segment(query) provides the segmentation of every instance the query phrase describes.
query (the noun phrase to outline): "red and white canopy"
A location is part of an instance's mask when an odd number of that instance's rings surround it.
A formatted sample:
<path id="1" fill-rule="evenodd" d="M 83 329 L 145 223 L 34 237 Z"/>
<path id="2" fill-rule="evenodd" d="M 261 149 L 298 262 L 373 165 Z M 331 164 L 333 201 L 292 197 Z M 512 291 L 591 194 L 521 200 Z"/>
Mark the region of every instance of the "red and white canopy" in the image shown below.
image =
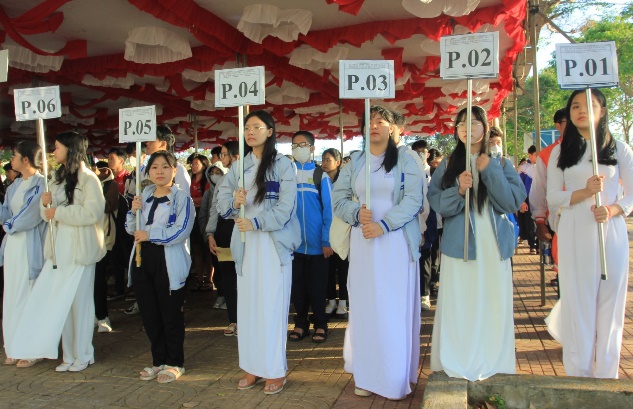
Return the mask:
<path id="1" fill-rule="evenodd" d="M 156 104 L 158 121 L 169 123 L 179 136 L 179 149 L 192 146 L 193 114 L 197 115 L 200 141 L 214 144 L 235 136 L 237 129 L 237 108 L 214 108 L 213 70 L 237 67 L 236 57 L 243 55 L 248 66 L 263 65 L 266 69 L 266 107 L 251 107 L 268 109 L 274 115 L 280 136 L 286 136 L 300 129 L 310 130 L 320 138 L 339 138 L 338 61 L 342 59 L 390 59 L 395 60 L 396 98 L 381 103 L 406 115 L 408 132 L 425 135 L 436 131 L 447 132 L 457 110 L 466 105 L 466 81 L 446 81 L 439 78 L 439 38 L 446 35 L 473 32 L 500 31 L 500 74 L 498 79 L 473 81 L 473 102 L 487 109 L 491 117 L 498 117 L 501 102 L 513 88 L 512 66 L 526 43 L 524 28 L 527 1 L 523 0 L 299 0 L 115 0 L 3 0 L 0 6 L 0 45 L 10 53 L 9 81 L 0 85 L 0 131 L 4 146 L 35 131 L 28 123 L 14 123 L 12 89 L 30 87 L 35 79 L 40 85 L 61 85 L 64 114 L 59 120 L 46 120 L 49 132 L 78 129 L 87 131 L 96 148 L 106 148 L 118 140 L 118 108 Z M 343 122 L 347 139 L 358 133 L 363 101 L 342 100 Z"/>

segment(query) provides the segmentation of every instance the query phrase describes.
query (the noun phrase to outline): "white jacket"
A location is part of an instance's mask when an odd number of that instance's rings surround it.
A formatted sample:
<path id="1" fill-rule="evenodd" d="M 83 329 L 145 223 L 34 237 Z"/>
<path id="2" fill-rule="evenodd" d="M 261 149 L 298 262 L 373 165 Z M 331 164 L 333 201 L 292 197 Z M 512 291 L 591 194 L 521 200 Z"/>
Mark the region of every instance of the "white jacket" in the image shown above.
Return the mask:
<path id="1" fill-rule="evenodd" d="M 82 265 L 90 265 L 99 261 L 106 255 L 106 249 L 104 243 L 103 218 L 105 205 L 105 200 L 100 182 L 96 174 L 89 169 L 82 163 L 78 173 L 78 182 L 74 191 L 73 204 L 69 205 L 66 200 L 65 183 L 57 184 L 54 178 L 49 184 L 49 188 L 52 194 L 52 207 L 56 208 L 54 219 L 55 224 L 60 223 L 77 228 L 78 243 L 66 243 L 71 246 L 76 246 L 75 259 L 76 263 Z M 45 259 L 51 259 L 50 233 L 47 233 L 44 249 Z M 42 219 L 47 220 L 45 213 L 46 208 L 40 203 L 40 211 Z M 56 240 L 64 239 L 56 236 Z"/>

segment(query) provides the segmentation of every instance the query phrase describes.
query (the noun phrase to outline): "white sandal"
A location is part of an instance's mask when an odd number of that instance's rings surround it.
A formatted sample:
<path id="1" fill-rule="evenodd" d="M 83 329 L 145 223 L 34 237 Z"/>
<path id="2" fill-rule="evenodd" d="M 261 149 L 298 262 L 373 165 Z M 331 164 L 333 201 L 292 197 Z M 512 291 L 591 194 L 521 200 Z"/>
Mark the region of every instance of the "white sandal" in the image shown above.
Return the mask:
<path id="1" fill-rule="evenodd" d="M 228 337 L 237 335 L 237 324 L 235 323 L 230 323 L 224 330 L 224 336 L 226 336 Z"/>
<path id="2" fill-rule="evenodd" d="M 140 377 L 139 375 L 140 380 L 149 381 L 150 381 L 157 378 L 158 374 L 163 370 L 164 366 L 165 365 L 160 365 L 162 366 L 154 367 L 147 367 L 143 369 L 144 370 L 140 372 Z M 144 376 L 143 373 L 147 373 Z"/>
<path id="3" fill-rule="evenodd" d="M 164 379 L 158 379 L 158 383 L 170 383 L 176 380 L 185 373 L 185 369 L 180 367 L 174 366 L 164 365 L 164 369 L 159 372 L 157 376 L 164 375 L 168 377 Z"/>

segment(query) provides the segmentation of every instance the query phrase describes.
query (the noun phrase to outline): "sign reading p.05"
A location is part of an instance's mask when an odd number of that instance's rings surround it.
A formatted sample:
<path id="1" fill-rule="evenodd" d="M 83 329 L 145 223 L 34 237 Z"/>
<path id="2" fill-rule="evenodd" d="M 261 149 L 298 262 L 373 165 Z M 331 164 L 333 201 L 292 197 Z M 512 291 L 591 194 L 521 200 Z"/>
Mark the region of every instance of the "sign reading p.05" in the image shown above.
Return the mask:
<path id="1" fill-rule="evenodd" d="M 562 89 L 572 89 L 610 87 L 618 86 L 618 66 L 615 42 L 611 41 L 609 42 L 569 44 L 556 44 L 556 58 L 558 83 Z"/>
<path id="2" fill-rule="evenodd" d="M 265 71 L 263 66 L 258 66 L 254 67 L 249 67 L 233 69 L 219 70 L 215 70 L 215 107 L 231 107 L 249 105 L 261 105 L 265 104 Z"/>
<path id="3" fill-rule="evenodd" d="M 371 98 L 384 99 L 395 98 L 394 60 L 341 60 L 339 63 L 339 97 L 342 99 L 362 99 Z"/>
<path id="4" fill-rule="evenodd" d="M 17 121 L 57 118 L 61 116 L 62 110 L 60 96 L 59 86 L 51 86 L 47 87 L 43 87 L 20 89 L 14 90 L 14 102 L 16 118 Z"/>
<path id="5" fill-rule="evenodd" d="M 498 32 L 490 32 L 488 33 L 481 33 L 461 35 L 445 36 L 440 39 L 440 51 L 441 57 L 440 74 L 441 78 L 446 79 L 487 78 L 497 78 L 499 71 L 499 53 L 498 49 L 499 37 Z"/>
<path id="6" fill-rule="evenodd" d="M 156 120 L 155 105 L 150 106 L 129 108 L 119 110 L 119 141 L 123 143 L 131 142 L 156 141 Z"/>

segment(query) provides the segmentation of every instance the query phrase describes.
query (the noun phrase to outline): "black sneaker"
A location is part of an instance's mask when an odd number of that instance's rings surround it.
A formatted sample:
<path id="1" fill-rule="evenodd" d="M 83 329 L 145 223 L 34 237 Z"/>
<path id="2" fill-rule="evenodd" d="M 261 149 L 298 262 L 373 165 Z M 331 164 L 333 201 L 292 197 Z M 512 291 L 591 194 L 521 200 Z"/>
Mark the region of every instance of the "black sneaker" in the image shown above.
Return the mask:
<path id="1" fill-rule="evenodd" d="M 132 291 L 125 296 L 125 301 L 136 301 L 136 298 L 134 293 Z"/>
<path id="2" fill-rule="evenodd" d="M 107 296 L 107 300 L 110 301 L 111 301 L 123 298 L 125 295 L 121 293 L 115 293 Z"/>

